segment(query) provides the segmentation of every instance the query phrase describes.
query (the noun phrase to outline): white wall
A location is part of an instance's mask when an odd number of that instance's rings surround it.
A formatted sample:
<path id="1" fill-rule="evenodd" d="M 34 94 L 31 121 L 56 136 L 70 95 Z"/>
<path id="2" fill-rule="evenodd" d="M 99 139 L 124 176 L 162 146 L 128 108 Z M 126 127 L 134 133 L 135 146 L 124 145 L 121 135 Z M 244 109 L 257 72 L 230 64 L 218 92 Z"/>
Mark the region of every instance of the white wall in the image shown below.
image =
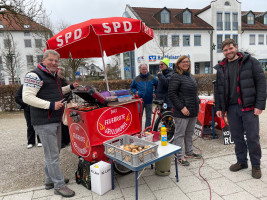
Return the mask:
<path id="1" fill-rule="evenodd" d="M 30 36 L 24 36 L 24 31 L 12 31 L 11 34 L 12 34 L 15 45 L 15 49 L 18 53 L 19 51 L 19 56 L 16 57 L 17 70 L 17 74 L 20 79 L 22 84 L 24 82 L 24 78 L 26 73 L 32 69 L 27 67 L 27 63 L 26 56 L 29 55 L 33 55 L 34 63 L 33 69 L 34 67 L 35 69 L 37 62 L 37 55 L 42 55 L 43 53 L 42 49 L 45 48 L 35 48 L 35 39 L 41 39 L 40 35 L 33 34 L 31 31 Z M 2 60 L 4 61 L 3 55 L 2 54 L 4 50 L 5 52 L 4 45 L 4 39 L 6 39 L 6 37 L 1 35 L 0 40 L 0 56 L 2 56 Z M 26 48 L 24 43 L 24 39 L 31 39 L 31 43 L 32 47 Z M 5 75 L 5 84 L 9 84 L 9 80 L 10 76 L 5 72 L 2 73 Z M 43 47 L 45 42 L 46 41 L 43 41 Z"/>

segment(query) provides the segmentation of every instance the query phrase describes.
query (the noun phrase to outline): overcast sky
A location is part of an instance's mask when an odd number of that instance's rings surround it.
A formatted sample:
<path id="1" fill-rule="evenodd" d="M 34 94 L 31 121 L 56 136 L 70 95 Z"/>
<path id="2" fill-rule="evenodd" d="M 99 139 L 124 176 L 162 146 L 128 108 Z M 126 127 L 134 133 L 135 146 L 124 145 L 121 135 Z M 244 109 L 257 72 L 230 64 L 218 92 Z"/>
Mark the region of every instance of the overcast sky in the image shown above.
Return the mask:
<path id="1" fill-rule="evenodd" d="M 128 4 L 133 7 L 150 7 L 161 8 L 165 7 L 170 8 L 182 8 L 197 9 L 201 9 L 209 5 L 212 0 L 43 0 L 44 6 L 51 21 L 54 26 L 56 32 L 56 27 L 60 26 L 58 24 L 62 22 L 66 24 L 70 25 L 78 23 L 94 18 L 103 18 L 108 17 L 121 16 L 125 10 L 126 4 Z M 247 11 L 249 10 L 261 12 L 267 11 L 267 0 L 240 0 L 242 8 L 241 6 L 242 11 Z M 96 64 L 102 68 L 102 61 L 99 59 L 95 59 Z M 109 61 L 105 58 L 107 64 Z"/>
<path id="2" fill-rule="evenodd" d="M 205 7 L 209 5 L 212 0 L 43 0 L 44 6 L 53 24 L 56 26 L 56 24 L 62 21 L 68 24 L 73 24 L 78 23 L 94 18 L 101 18 L 118 16 L 122 16 L 123 13 L 127 4 L 133 7 L 154 7 L 161 8 L 165 7 L 170 8 L 181 8 L 200 9 Z M 246 11 L 249 10 L 261 12 L 267 11 L 267 0 L 238 0 L 242 3 L 241 6 L 242 11 Z"/>

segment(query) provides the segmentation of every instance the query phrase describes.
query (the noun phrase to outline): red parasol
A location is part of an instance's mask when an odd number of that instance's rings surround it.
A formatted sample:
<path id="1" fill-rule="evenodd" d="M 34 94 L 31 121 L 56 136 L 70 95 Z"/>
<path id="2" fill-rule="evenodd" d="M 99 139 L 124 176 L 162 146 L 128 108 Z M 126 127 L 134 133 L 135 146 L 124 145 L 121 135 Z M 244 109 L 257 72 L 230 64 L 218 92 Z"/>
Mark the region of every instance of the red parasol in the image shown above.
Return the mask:
<path id="1" fill-rule="evenodd" d="M 93 19 L 77 24 L 71 26 L 65 29 L 54 36 L 47 41 L 47 49 L 53 49 L 60 53 L 61 58 L 69 58 L 70 54 L 72 58 L 79 58 L 102 57 L 103 62 L 104 66 L 105 75 L 106 77 L 106 71 L 103 57 L 103 53 L 105 50 L 106 55 L 109 56 L 124 52 L 130 51 L 135 49 L 135 47 L 139 48 L 141 46 L 152 39 L 153 39 L 153 30 L 147 27 L 144 23 L 139 20 L 130 18 L 118 17 L 113 17 L 111 18 L 105 18 Z M 109 91 L 108 84 L 107 84 L 107 88 Z M 107 82 L 107 76 L 106 79 Z"/>

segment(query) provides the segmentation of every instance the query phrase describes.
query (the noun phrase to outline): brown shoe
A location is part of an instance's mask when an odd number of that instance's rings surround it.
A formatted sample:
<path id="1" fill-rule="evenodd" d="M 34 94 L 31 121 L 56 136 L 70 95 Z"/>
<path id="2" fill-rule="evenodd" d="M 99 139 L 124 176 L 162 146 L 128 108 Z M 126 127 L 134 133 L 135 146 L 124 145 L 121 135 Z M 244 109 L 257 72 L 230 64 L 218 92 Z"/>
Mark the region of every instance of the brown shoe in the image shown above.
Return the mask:
<path id="1" fill-rule="evenodd" d="M 59 189 L 54 189 L 54 194 L 63 196 L 64 197 L 68 197 L 66 198 L 70 197 L 73 197 L 75 194 L 75 192 L 70 189 L 66 186 L 63 187 Z"/>
<path id="2" fill-rule="evenodd" d="M 252 166 L 252 177 L 256 179 L 260 179 L 262 175 L 261 172 L 260 166 Z"/>
<path id="3" fill-rule="evenodd" d="M 46 182 L 45 187 L 46 188 L 44 189 L 49 190 L 54 188 L 54 183 L 49 183 L 47 184 Z M 69 183 L 69 179 L 65 178 L 64 180 L 65 184 Z"/>
<path id="4" fill-rule="evenodd" d="M 231 170 L 229 171 L 237 172 L 235 171 L 239 171 L 239 170 L 248 168 L 248 164 L 241 164 L 237 162 L 236 164 L 231 165 L 229 169 Z"/>

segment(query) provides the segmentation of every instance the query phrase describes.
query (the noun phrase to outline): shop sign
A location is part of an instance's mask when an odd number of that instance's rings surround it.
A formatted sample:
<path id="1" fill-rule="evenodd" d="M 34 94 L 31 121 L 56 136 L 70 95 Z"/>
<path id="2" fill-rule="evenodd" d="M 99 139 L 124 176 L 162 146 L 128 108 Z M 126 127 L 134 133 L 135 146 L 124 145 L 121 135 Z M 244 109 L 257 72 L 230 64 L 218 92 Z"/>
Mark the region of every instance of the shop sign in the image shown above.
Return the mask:
<path id="1" fill-rule="evenodd" d="M 130 126 L 132 121 L 132 115 L 129 109 L 125 107 L 119 106 L 117 107 L 111 108 L 106 110 L 105 112 L 101 114 L 97 122 L 97 129 L 100 134 L 106 137 L 114 137 L 120 135 L 126 131 Z"/>
<path id="2" fill-rule="evenodd" d="M 149 62 L 156 62 L 158 59 L 158 61 L 163 59 L 163 56 L 159 55 L 149 55 Z M 164 59 L 165 57 L 169 59 L 173 59 L 177 60 L 181 55 L 166 55 L 165 54 Z M 189 53 L 187 56 L 190 58 L 190 57 Z"/>
<path id="3" fill-rule="evenodd" d="M 140 63 L 142 63 L 140 62 L 144 60 L 144 56 L 139 56 L 141 57 L 137 57 L 137 62 Z"/>
<path id="4" fill-rule="evenodd" d="M 88 136 L 82 126 L 76 123 L 72 123 L 69 128 L 70 136 L 71 143 L 73 148 L 75 149 L 78 154 L 79 155 L 83 157 L 88 157 L 90 154 L 90 142 Z"/>

